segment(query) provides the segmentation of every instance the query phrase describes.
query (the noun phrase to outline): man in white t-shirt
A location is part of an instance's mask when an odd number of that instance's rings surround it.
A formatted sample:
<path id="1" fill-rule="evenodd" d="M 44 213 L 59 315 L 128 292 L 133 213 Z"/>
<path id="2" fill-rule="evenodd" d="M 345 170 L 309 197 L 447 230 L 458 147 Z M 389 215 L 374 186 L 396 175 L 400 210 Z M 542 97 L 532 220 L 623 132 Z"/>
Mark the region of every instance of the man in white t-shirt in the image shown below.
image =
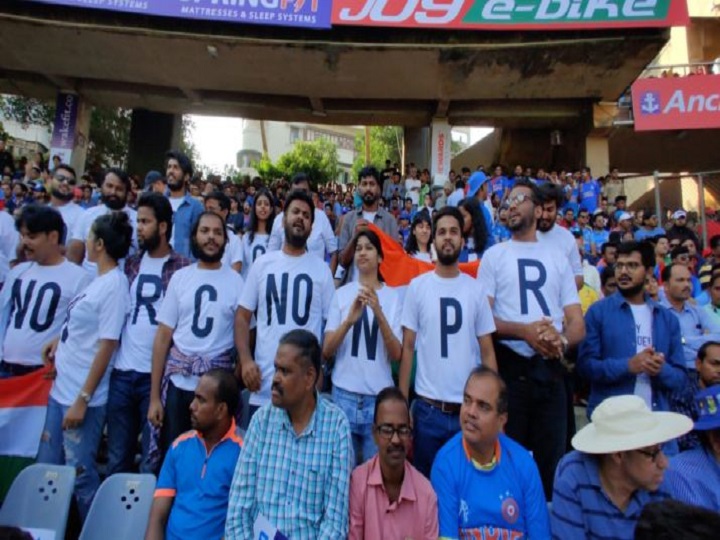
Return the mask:
<path id="1" fill-rule="evenodd" d="M 133 238 L 129 255 L 134 254 L 137 250 L 136 223 L 136 211 L 125 204 L 131 187 L 129 177 L 125 171 L 117 168 L 109 168 L 106 173 L 101 188 L 101 200 L 103 204 L 87 209 L 77 221 L 67 244 L 67 258 L 72 262 L 80 264 L 95 277 L 97 270 L 96 264 L 87 259 L 85 245 L 92 225 L 96 218 L 113 211 L 121 211 L 128 215 L 130 224 L 133 228 Z"/>
<path id="2" fill-rule="evenodd" d="M 282 220 L 285 236 L 282 250 L 267 253 L 255 261 L 248 276 L 235 319 L 236 347 L 240 358 L 243 380 L 247 388 L 253 392 L 250 401 L 252 414 L 261 406 L 270 403 L 274 361 L 280 338 L 291 330 L 302 329 L 312 332 L 321 341 L 323 321 L 327 319 L 334 291 L 333 277 L 327 265 L 317 257 L 308 252 L 306 246 L 313 227 L 313 205 L 310 196 L 304 191 L 294 190 L 287 198 Z M 258 337 L 253 355 L 250 346 L 248 330 L 252 314 L 256 315 Z"/>
<path id="3" fill-rule="evenodd" d="M 41 353 L 44 345 L 58 336 L 66 320 L 68 304 L 91 282 L 91 274 L 63 258 L 61 241 L 64 234 L 64 223 L 59 213 L 52 208 L 35 205 L 27 205 L 22 209 L 16 225 L 21 233 L 21 248 L 27 261 L 17 265 L 10 272 L 0 298 L 0 343 L 1 349 L 0 378 L 23 375 L 41 368 L 43 364 Z"/>
<path id="4" fill-rule="evenodd" d="M 146 420 L 150 401 L 152 347 L 158 324 L 158 315 L 170 280 L 176 271 L 190 264 L 190 260 L 174 252 L 169 245 L 171 235 L 173 211 L 167 198 L 159 193 L 147 192 L 139 198 L 137 212 L 137 233 L 140 252 L 126 259 L 125 271 L 130 287 L 130 313 L 123 331 L 113 370 L 111 374 L 107 410 L 108 417 L 112 419 L 108 424 L 108 475 L 120 472 L 133 472 L 133 462 L 139 434 L 141 437 L 142 458 L 140 464 L 140 472 L 155 472 L 148 462 L 148 454 L 150 434 L 149 424 Z"/>
<path id="5" fill-rule="evenodd" d="M 434 244 L 437 254 L 435 271 L 423 274 L 411 281 L 406 292 L 402 316 L 403 340 L 399 379 L 399 386 L 405 397 L 409 396 L 410 380 L 414 352 L 417 348 L 417 363 L 415 389 L 418 396 L 413 408 L 415 432 L 414 439 L 414 465 L 428 478 L 436 452 L 460 430 L 459 415 L 465 381 L 474 367 L 481 364 L 496 370 L 497 366 L 491 335 L 495 329 L 486 294 L 475 279 L 459 271 L 458 261 L 463 245 L 463 216 L 457 208 L 448 206 L 435 213 L 433 220 L 435 233 Z"/>
<path id="6" fill-rule="evenodd" d="M 73 191 L 76 184 L 76 175 L 74 169 L 66 164 L 60 164 L 54 170 L 50 182 L 50 206 L 56 209 L 61 215 L 65 224 L 65 231 L 64 236 L 61 240 L 61 244 L 68 245 L 71 233 L 74 229 L 76 222 L 81 218 L 85 211 L 82 207 L 73 202 L 74 195 Z"/>
<path id="7" fill-rule="evenodd" d="M 219 368 L 230 371 L 234 370 L 233 339 L 233 323 L 243 287 L 243 279 L 238 273 L 221 264 L 227 239 L 227 228 L 221 217 L 211 212 L 203 212 L 193 228 L 190 235 L 192 255 L 199 261 L 179 270 L 172 276 L 157 318 L 158 326 L 153 344 L 150 404 L 148 418 L 155 428 L 161 429 L 159 450 L 164 454 L 171 443 L 181 434 L 191 429 L 190 407 L 199 378 L 210 369 Z M 157 440 L 153 437 L 149 451 L 149 460 L 153 466 L 157 464 Z"/>
<path id="8" fill-rule="evenodd" d="M 338 242 L 328 218 L 324 211 L 313 206 L 314 217 L 312 223 L 312 229 L 306 243 L 306 250 L 324 262 L 328 256 L 330 268 L 334 274 L 337 264 L 337 254 Z M 267 248 L 268 252 L 281 250 L 286 240 L 283 220 L 276 215 Z M 302 172 L 293 176 L 291 191 L 302 191 L 310 196 L 310 178 Z"/>
<path id="9" fill-rule="evenodd" d="M 241 273 L 243 261 L 243 252 L 242 243 L 240 239 L 231 228 L 227 226 L 227 220 L 230 210 L 231 203 L 229 197 L 220 191 L 216 191 L 209 194 L 204 197 L 206 211 L 210 211 L 220 216 L 226 224 L 228 235 L 228 241 L 226 245 L 222 261 L 223 265 L 230 268 L 236 272 Z"/>
<path id="10" fill-rule="evenodd" d="M 419 202 L 419 196 L 422 183 L 417 177 L 418 172 L 417 168 L 414 164 L 410 164 L 409 171 L 404 183 L 406 192 L 404 197 L 411 199 L 414 211 L 418 210 Z"/>
<path id="11" fill-rule="evenodd" d="M 537 238 L 539 242 L 552 248 L 559 248 L 567 258 L 567 262 L 572 270 L 577 290 L 581 289 L 584 283 L 584 274 L 582 260 L 578 251 L 576 242 L 572 234 L 566 229 L 556 224 L 557 212 L 564 202 L 564 194 L 560 186 L 550 183 L 546 183 L 538 188 L 542 202 L 542 213 L 537 223 Z"/>
<path id="12" fill-rule="evenodd" d="M 542 478 L 546 497 L 550 501 L 555 468 L 566 449 L 568 403 L 565 382 L 564 354 L 583 339 L 585 330 L 581 306 L 572 273 L 562 252 L 552 244 L 538 241 L 535 225 L 544 212 L 539 191 L 535 183 L 518 179 L 508 198 L 508 226 L 512 235 L 511 240 L 491 247 L 484 254 L 478 278 L 490 301 L 497 329 L 498 340 L 496 344 L 499 372 L 507 384 L 509 393 L 508 421 L 505 430 L 506 434 L 532 451 Z"/>

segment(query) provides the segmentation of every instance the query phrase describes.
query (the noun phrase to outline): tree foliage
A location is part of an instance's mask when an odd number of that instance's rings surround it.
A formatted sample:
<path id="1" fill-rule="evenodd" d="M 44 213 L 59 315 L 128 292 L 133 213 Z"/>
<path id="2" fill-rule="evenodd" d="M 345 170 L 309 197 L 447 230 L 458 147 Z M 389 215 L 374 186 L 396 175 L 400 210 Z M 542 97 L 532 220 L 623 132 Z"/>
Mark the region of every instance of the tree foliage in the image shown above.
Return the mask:
<path id="1" fill-rule="evenodd" d="M 33 124 L 44 126 L 51 126 L 53 122 L 55 114 L 55 105 L 47 102 L 33 98 L 13 95 L 0 96 L 0 109 L 6 119 L 15 121 L 25 126 Z"/>
<path id="2" fill-rule="evenodd" d="M 329 183 L 337 180 L 340 170 L 337 149 L 336 145 L 327 139 L 322 138 L 312 141 L 303 141 L 297 142 L 291 151 L 279 157 L 274 165 L 266 156 L 253 165 L 263 178 L 270 181 L 280 177 L 291 178 L 294 174 L 302 172 L 308 175 L 313 186 Z"/>
<path id="3" fill-rule="evenodd" d="M 389 159 L 394 163 L 400 163 L 402 151 L 402 143 L 404 135 L 402 127 L 396 126 L 372 126 L 370 129 L 370 164 L 381 170 L 385 168 L 385 161 Z M 361 168 L 365 166 L 365 130 L 355 135 L 355 149 L 357 156 L 352 166 L 353 177 L 356 178 Z"/>
<path id="4" fill-rule="evenodd" d="M 199 153 L 193 139 L 195 124 L 189 115 L 182 115 L 182 136 L 180 146 L 180 150 L 184 153 L 191 159 L 193 163 L 199 163 Z"/>

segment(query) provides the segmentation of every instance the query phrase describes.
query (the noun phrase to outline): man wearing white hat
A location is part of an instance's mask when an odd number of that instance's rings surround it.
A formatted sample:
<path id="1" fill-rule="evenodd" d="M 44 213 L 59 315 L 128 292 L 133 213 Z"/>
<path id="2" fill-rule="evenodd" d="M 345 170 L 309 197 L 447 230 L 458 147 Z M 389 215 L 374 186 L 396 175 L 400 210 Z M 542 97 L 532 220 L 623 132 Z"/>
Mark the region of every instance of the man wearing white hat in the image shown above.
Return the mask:
<path id="1" fill-rule="evenodd" d="M 663 444 L 690 431 L 693 426 L 692 420 L 683 415 L 669 412 L 652 412 L 640 397 L 632 395 L 609 397 L 595 409 L 590 423 L 578 432 L 572 439 L 573 450 L 561 460 L 556 471 L 552 504 L 551 525 L 553 538 L 579 540 L 591 538 L 633 539 L 636 522 L 644 506 L 648 503 L 669 498 L 669 493 L 661 488 L 668 459 L 663 452 Z"/>
<path id="2" fill-rule="evenodd" d="M 667 488 L 675 499 L 690 504 L 707 508 L 716 512 L 720 511 L 720 383 L 698 392 L 695 397 L 699 416 L 694 426 L 696 432 L 700 432 L 701 446 L 680 454 L 671 460 L 666 482 Z"/>
<path id="3" fill-rule="evenodd" d="M 700 246 L 700 243 L 697 234 L 687 226 L 687 213 L 682 209 L 678 209 L 672 214 L 673 226 L 668 231 L 667 235 L 669 240 L 678 239 L 681 243 L 687 239 L 692 239 L 696 246 Z"/>

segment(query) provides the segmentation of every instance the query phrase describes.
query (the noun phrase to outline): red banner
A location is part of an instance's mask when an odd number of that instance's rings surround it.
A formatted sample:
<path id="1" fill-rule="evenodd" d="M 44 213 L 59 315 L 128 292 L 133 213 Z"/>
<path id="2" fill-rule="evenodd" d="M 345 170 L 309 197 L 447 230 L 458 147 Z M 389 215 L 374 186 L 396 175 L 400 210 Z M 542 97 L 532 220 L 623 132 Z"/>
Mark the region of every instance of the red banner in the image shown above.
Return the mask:
<path id="1" fill-rule="evenodd" d="M 400 27 L 407 28 L 476 29 L 505 31 L 512 30 L 557 30 L 685 26 L 689 21 L 686 0 L 333 0 L 332 25 L 341 25 Z"/>
<path id="2" fill-rule="evenodd" d="M 697 129 L 720 128 L 720 75 L 692 75 L 685 77 L 653 78 L 638 79 L 632 86 L 632 99 L 635 131 Z"/>

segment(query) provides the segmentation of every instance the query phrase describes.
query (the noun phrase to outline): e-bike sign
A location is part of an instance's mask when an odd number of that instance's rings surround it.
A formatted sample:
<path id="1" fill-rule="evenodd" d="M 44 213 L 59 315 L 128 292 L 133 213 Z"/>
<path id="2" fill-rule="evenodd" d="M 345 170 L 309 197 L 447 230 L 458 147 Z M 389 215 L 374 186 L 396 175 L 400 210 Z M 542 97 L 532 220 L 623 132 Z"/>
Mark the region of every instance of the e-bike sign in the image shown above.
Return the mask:
<path id="1" fill-rule="evenodd" d="M 509 30 L 541 30 L 596 29 L 682 26 L 688 23 L 687 0 L 333 0 L 332 25 L 380 26 L 419 28 Z"/>

